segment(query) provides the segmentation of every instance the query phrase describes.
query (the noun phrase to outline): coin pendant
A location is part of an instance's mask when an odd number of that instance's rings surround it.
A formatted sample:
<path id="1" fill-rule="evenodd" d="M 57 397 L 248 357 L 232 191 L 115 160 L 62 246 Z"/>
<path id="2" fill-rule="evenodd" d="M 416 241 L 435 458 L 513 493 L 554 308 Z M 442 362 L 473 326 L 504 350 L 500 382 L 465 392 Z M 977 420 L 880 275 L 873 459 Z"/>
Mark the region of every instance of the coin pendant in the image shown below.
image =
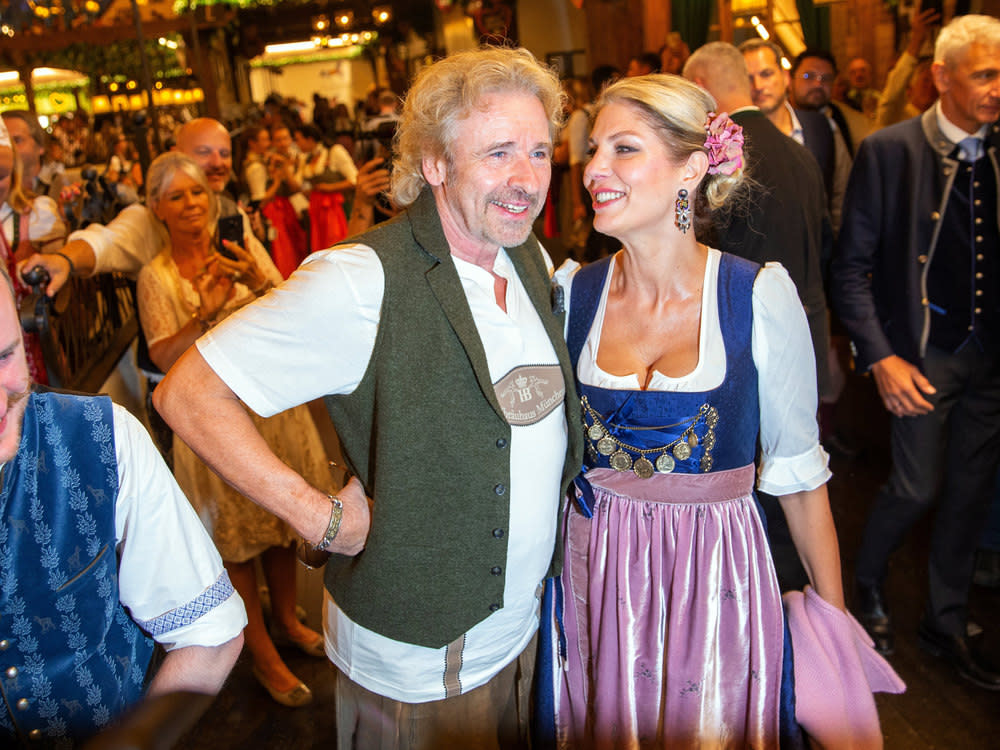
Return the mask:
<path id="1" fill-rule="evenodd" d="M 672 452 L 675 459 L 683 461 L 690 457 L 692 452 L 690 446 L 685 442 L 680 442 L 675 445 Z"/>
<path id="2" fill-rule="evenodd" d="M 698 444 L 698 437 L 696 433 L 692 430 L 688 435 L 687 442 L 690 448 L 694 449 Z"/>
<path id="3" fill-rule="evenodd" d="M 609 459 L 610 467 L 620 472 L 628 471 L 632 465 L 632 460 L 628 454 L 621 450 L 617 450 Z"/>
<path id="4" fill-rule="evenodd" d="M 597 446 L 598 452 L 603 455 L 608 456 L 615 452 L 617 446 L 614 440 L 608 437 L 604 437 L 598 441 Z"/>
<path id="5" fill-rule="evenodd" d="M 602 425 L 595 423 L 589 427 L 588 431 L 588 435 L 590 439 L 596 441 L 601 439 L 605 435 L 605 431 Z"/>
<path id="6" fill-rule="evenodd" d="M 655 466 L 657 471 L 661 473 L 671 473 L 675 467 L 675 461 L 672 455 L 666 452 L 657 458 Z"/>
<path id="7" fill-rule="evenodd" d="M 632 468 L 633 472 L 640 478 L 645 479 L 651 477 L 654 473 L 654 468 L 652 463 L 648 459 L 643 456 L 635 461 Z"/>

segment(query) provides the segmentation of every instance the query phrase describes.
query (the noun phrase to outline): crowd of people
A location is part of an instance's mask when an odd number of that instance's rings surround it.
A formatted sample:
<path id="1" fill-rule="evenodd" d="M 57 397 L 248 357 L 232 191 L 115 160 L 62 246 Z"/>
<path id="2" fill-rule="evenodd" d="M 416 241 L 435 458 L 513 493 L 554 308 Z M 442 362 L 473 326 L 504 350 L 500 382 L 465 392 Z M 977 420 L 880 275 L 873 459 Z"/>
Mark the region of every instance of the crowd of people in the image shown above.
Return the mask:
<path id="1" fill-rule="evenodd" d="M 562 81 L 524 49 L 489 47 L 454 54 L 422 69 L 405 95 L 374 91 L 364 125 L 342 130 L 345 114 L 316 99 L 312 123 L 274 99 L 235 135 L 210 117 L 186 121 L 145 171 L 133 169 L 127 139 L 113 140 L 107 177 L 142 194 L 109 222 L 70 231 L 43 133 L 29 113 L 5 113 L 0 139 L 0 228 L 7 269 L 0 287 L 0 514 L 1 737 L 67 743 L 131 721 L 130 706 L 176 691 L 215 695 L 246 642 L 255 678 L 277 703 L 298 709 L 314 699 L 275 648 L 280 640 L 335 665 L 337 748 L 680 747 L 882 747 L 873 692 L 905 689 L 887 661 L 896 637 L 885 583 L 889 560 L 918 518 L 936 507 L 920 645 L 976 687 L 1000 692 L 1000 671 L 976 650 L 967 604 L 1000 465 L 997 256 L 1000 251 L 1000 19 L 966 14 L 941 28 L 926 66 L 920 59 L 939 16 L 917 11 L 906 48 L 879 94 L 866 61 L 852 60 L 838 101 L 838 62 L 828 50 L 806 48 L 785 68 L 777 44 L 711 42 L 691 51 L 676 34 L 620 71 L 602 64 L 588 80 Z M 112 271 L 134 275 L 150 370 L 148 416 L 169 425 L 159 453 L 136 420 L 106 398 L 49 391 L 37 341 L 22 333 L 16 313 L 23 269 L 45 267 L 53 295 L 72 277 Z M 873 504 L 847 594 L 827 487 L 829 451 L 852 451 L 836 420 L 848 339 L 859 371 L 870 373 L 891 419 L 892 473 Z M 296 608 L 296 542 L 301 559 L 326 568 L 322 634 L 304 625 Z M 307 404 L 323 399 L 350 470 L 346 484 L 334 479 Z M 545 210 L 545 231 L 570 257 L 558 268 L 532 231 Z M 167 653 L 147 685 L 154 640 Z M 269 621 L 260 598 L 259 564 L 270 592 Z"/>

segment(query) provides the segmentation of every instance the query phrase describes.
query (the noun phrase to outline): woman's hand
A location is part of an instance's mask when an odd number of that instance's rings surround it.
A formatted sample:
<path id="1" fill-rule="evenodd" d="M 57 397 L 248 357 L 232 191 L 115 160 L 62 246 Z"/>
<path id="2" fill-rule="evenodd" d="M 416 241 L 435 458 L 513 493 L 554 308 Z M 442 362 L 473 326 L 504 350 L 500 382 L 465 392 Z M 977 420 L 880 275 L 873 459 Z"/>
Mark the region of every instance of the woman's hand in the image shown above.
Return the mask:
<path id="1" fill-rule="evenodd" d="M 223 246 L 235 256 L 235 260 L 220 254 L 215 257 L 219 267 L 231 275 L 233 282 L 242 282 L 253 292 L 259 294 L 267 289 L 269 281 L 264 272 L 257 264 L 251 254 L 242 247 L 231 241 L 223 240 Z"/>
<path id="2" fill-rule="evenodd" d="M 234 282 L 230 274 L 224 271 L 214 259 L 200 275 L 193 282 L 200 299 L 198 318 L 204 324 L 213 323 L 234 292 Z"/>

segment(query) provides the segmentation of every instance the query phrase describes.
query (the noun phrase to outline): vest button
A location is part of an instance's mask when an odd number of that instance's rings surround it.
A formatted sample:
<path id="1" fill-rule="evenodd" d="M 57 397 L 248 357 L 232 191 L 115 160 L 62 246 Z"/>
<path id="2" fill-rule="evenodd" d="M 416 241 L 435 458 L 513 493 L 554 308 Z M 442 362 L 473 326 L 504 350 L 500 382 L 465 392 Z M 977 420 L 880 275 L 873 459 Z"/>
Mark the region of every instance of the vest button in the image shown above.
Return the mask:
<path id="1" fill-rule="evenodd" d="M 977 297 L 981 297 L 983 294 L 983 290 L 979 289 L 975 290 L 975 296 Z"/>
<path id="2" fill-rule="evenodd" d="M 983 221 L 982 217 L 976 217 L 975 220 L 975 224 L 980 225 L 984 222 Z"/>
<path id="3" fill-rule="evenodd" d="M 937 221 L 941 219 L 941 214 L 937 211 L 933 211 L 930 216 L 930 217 L 933 221 Z"/>
<path id="4" fill-rule="evenodd" d="M 19 672 L 18 667 L 13 667 L 8 668 L 5 673 L 7 678 L 13 680 L 18 676 Z"/>
<path id="5" fill-rule="evenodd" d="M 979 188 L 980 186 L 980 182 L 978 181 L 974 181 L 973 183 L 973 187 L 975 188 Z"/>
<path id="6" fill-rule="evenodd" d="M 982 311 L 982 309 L 978 307 L 977 306 L 974 310 L 974 312 L 976 315 L 980 315 Z"/>
<path id="7" fill-rule="evenodd" d="M 5 639 L 1 639 L 3 640 L 0 640 L 0 651 L 4 651 L 8 649 L 10 645 L 10 644 L 9 640 Z"/>
<path id="8" fill-rule="evenodd" d="M 505 494 L 506 488 L 504 484 L 500 483 L 494 486 L 494 491 L 496 495 L 501 496 Z"/>
<path id="9" fill-rule="evenodd" d="M 492 603 L 494 604 L 490 604 L 489 609 L 490 612 L 495 612 L 499 610 L 500 609 L 500 605 L 496 603 Z"/>
<path id="10" fill-rule="evenodd" d="M 27 698 L 22 698 L 16 702 L 16 706 L 19 710 L 23 711 L 28 709 L 30 704 Z"/>
<path id="11" fill-rule="evenodd" d="M 981 199 L 975 199 L 973 202 L 975 206 L 981 206 Z"/>
<path id="12" fill-rule="evenodd" d="M 977 254 L 976 256 L 976 260 L 979 261 L 985 260 L 984 259 L 984 255 L 982 254 Z"/>
<path id="13" fill-rule="evenodd" d="M 985 276 L 984 275 L 982 272 L 978 272 L 975 274 L 975 278 L 977 279 L 981 279 Z"/>
<path id="14" fill-rule="evenodd" d="M 971 332 L 974 331 L 974 327 L 973 325 L 969 325 L 967 330 Z"/>
<path id="15" fill-rule="evenodd" d="M 496 442 L 496 447 L 500 449 L 506 448 L 508 443 L 506 439 L 504 438 L 499 438 Z"/>
<path id="16" fill-rule="evenodd" d="M 953 171 L 951 167 L 945 167 L 943 170 L 943 174 L 946 176 L 950 176 L 951 175 Z"/>
<path id="17" fill-rule="evenodd" d="M 495 566 L 490 569 L 490 573 L 494 576 L 498 576 L 502 574 L 502 568 L 499 566 Z"/>
<path id="18" fill-rule="evenodd" d="M 930 301 L 926 298 L 922 298 L 921 301 L 922 306 L 928 306 L 929 302 Z"/>
<path id="19" fill-rule="evenodd" d="M 32 740 L 38 740 L 42 738 L 42 731 L 39 729 L 34 729 L 29 732 L 29 738 Z"/>
<path id="20" fill-rule="evenodd" d="M 978 234 L 975 238 L 975 240 L 977 243 L 981 243 L 983 240 L 983 236 L 979 235 Z"/>
<path id="21" fill-rule="evenodd" d="M 504 535 L 504 530 L 501 528 L 495 528 L 492 533 L 493 537 L 499 539 L 503 537 Z"/>
<path id="22" fill-rule="evenodd" d="M 920 264 L 924 264 L 926 263 L 928 259 L 926 254 L 922 254 L 918 255 L 917 259 Z"/>

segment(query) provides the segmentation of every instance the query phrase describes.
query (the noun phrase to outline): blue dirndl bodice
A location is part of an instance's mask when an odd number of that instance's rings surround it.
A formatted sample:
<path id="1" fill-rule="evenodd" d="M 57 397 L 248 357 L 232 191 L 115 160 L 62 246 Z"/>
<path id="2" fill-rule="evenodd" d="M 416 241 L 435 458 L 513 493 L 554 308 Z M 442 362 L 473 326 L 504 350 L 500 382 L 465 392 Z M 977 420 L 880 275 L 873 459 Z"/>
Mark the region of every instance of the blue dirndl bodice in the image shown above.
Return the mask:
<path id="1" fill-rule="evenodd" d="M 726 372 L 721 384 L 712 390 L 699 392 L 673 392 L 605 389 L 576 381 L 583 405 L 586 450 L 583 472 L 600 467 L 633 472 L 643 478 L 658 472 L 700 473 L 738 468 L 754 462 L 760 421 L 757 372 L 752 355 L 752 287 L 760 266 L 724 252 L 720 261 L 717 290 L 720 326 L 726 353 Z M 594 320 L 611 266 L 610 257 L 580 269 L 572 283 L 568 344 L 574 371 Z"/>

